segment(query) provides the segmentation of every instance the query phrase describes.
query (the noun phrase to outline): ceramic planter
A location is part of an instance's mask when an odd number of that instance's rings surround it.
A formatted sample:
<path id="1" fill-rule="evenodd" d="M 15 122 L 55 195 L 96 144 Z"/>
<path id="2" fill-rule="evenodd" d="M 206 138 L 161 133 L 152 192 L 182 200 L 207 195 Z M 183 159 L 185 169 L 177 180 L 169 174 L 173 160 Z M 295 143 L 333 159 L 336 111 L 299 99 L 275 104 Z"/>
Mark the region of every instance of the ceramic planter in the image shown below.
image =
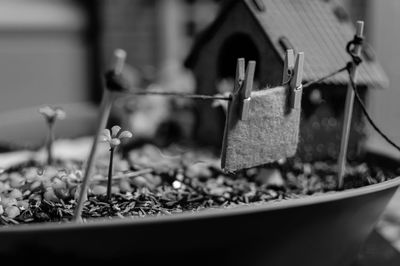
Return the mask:
<path id="1" fill-rule="evenodd" d="M 56 258 L 66 261 L 75 261 L 79 258 L 92 261 L 112 261 L 126 259 L 141 263 L 157 265 L 276 265 L 350 265 L 390 199 L 400 184 L 400 177 L 375 185 L 329 194 L 319 195 L 301 199 L 286 200 L 281 202 L 238 207 L 230 209 L 208 210 L 201 213 L 191 213 L 160 217 L 151 217 L 133 220 L 129 219 L 118 219 L 95 221 L 84 224 L 42 224 L 0 228 L 0 254 L 2 258 L 18 257 L 19 259 L 42 258 L 48 260 Z"/>

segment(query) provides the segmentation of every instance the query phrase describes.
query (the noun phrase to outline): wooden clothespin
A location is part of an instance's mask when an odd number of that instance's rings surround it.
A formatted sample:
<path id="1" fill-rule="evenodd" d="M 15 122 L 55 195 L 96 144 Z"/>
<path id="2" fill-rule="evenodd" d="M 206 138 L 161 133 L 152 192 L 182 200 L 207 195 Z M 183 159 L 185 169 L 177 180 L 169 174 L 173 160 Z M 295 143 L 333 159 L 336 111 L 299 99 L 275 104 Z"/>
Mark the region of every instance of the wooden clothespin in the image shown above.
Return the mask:
<path id="1" fill-rule="evenodd" d="M 254 61 L 249 61 L 247 65 L 244 83 L 241 90 L 240 91 L 240 119 L 243 120 L 247 120 L 249 115 L 249 110 L 251 98 L 251 93 L 253 88 L 253 84 L 255 71 L 256 62 Z"/>
<path id="2" fill-rule="evenodd" d="M 249 110 L 250 98 L 252 83 L 250 80 L 253 81 L 249 77 L 254 75 L 255 62 L 248 65 L 251 66 L 246 73 L 245 64 L 245 58 L 237 58 L 236 71 L 233 91 L 230 96 L 231 100 L 229 103 L 225 125 L 221 157 L 222 167 L 223 169 L 225 164 L 226 158 L 226 148 L 228 144 L 227 142 L 230 131 L 243 118 L 247 119 Z M 252 69 L 253 67 L 253 71 L 249 71 Z M 246 101 L 242 100 L 246 99 Z"/>
<path id="3" fill-rule="evenodd" d="M 284 63 L 283 73 L 282 78 L 282 85 L 289 83 L 293 75 L 294 68 L 295 62 L 294 53 L 292 49 L 287 49 L 286 52 Z"/>
<path id="4" fill-rule="evenodd" d="M 235 80 L 233 92 L 234 95 L 239 95 L 241 88 L 245 79 L 245 60 L 244 58 L 240 58 L 237 60 L 236 69 Z"/>
<path id="5" fill-rule="evenodd" d="M 302 91 L 303 91 L 302 86 L 303 68 L 304 62 L 304 54 L 303 52 L 299 52 L 296 57 L 296 60 L 289 87 L 290 89 L 290 107 L 293 109 L 300 109 L 301 107 Z"/>
<path id="6" fill-rule="evenodd" d="M 244 120 L 248 119 L 249 109 L 253 85 L 256 61 L 249 61 L 245 69 L 245 59 L 240 57 L 237 61 L 236 69 L 236 73 L 234 87 L 233 92 L 231 95 L 232 100 L 230 106 L 230 110 L 227 112 L 231 112 L 231 116 L 237 116 L 240 120 Z"/>

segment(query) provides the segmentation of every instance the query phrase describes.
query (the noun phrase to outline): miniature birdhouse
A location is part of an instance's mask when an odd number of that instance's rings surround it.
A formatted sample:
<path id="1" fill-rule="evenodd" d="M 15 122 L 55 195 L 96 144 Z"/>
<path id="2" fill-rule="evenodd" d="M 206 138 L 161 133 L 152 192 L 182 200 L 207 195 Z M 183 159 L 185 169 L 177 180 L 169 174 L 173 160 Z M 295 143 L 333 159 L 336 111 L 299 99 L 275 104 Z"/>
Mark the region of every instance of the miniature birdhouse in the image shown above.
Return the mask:
<path id="1" fill-rule="evenodd" d="M 197 39 L 184 64 L 195 73 L 198 93 L 211 95 L 225 92 L 233 88 L 236 60 L 240 58 L 257 61 L 257 68 L 254 74 L 254 84 L 253 91 L 282 85 L 285 52 L 290 48 L 296 53 L 303 51 L 308 56 L 304 64 L 303 83 L 316 80 L 345 66 L 351 59 L 345 49 L 348 41 L 352 40 L 355 30 L 344 9 L 334 1 L 312 0 L 237 0 L 225 2 L 216 19 Z M 302 100 L 302 113 L 298 154 L 306 160 L 337 158 L 339 151 L 348 79 L 348 73 L 344 72 L 304 89 Z M 221 146 L 226 116 L 223 109 L 213 108 L 209 102 L 199 102 L 197 106 L 197 127 L 195 131 L 197 140 L 204 145 Z M 369 89 L 387 88 L 388 80 L 381 67 L 376 61 L 370 47 L 364 43 L 362 58 L 364 62 L 360 65 L 357 81 L 360 94 L 363 100 L 367 100 Z M 349 146 L 349 157 L 357 155 L 365 138 L 365 128 L 360 108 L 355 104 Z"/>

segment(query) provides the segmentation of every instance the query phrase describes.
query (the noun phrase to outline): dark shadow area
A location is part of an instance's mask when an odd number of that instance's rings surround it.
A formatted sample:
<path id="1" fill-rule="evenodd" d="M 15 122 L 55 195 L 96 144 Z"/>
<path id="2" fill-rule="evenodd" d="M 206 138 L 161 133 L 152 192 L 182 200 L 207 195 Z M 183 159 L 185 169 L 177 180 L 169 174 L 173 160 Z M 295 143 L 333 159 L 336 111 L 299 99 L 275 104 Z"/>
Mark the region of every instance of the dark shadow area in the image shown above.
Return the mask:
<path id="1" fill-rule="evenodd" d="M 360 253 L 359 253 L 355 262 L 352 266 L 379 266 L 377 265 L 386 266 L 391 266 L 400 265 L 400 253 L 384 238 L 375 230 L 369 235 L 369 237 L 363 246 Z"/>
<path id="2" fill-rule="evenodd" d="M 254 60 L 258 63 L 260 57 L 258 49 L 252 40 L 249 35 L 243 33 L 239 33 L 233 35 L 226 39 L 221 47 L 219 56 L 218 61 L 218 75 L 219 79 L 228 78 L 234 78 L 236 70 L 236 63 L 238 58 L 245 58 L 246 63 L 250 60 Z M 259 79 L 258 78 L 258 72 L 256 67 L 255 80 Z"/>

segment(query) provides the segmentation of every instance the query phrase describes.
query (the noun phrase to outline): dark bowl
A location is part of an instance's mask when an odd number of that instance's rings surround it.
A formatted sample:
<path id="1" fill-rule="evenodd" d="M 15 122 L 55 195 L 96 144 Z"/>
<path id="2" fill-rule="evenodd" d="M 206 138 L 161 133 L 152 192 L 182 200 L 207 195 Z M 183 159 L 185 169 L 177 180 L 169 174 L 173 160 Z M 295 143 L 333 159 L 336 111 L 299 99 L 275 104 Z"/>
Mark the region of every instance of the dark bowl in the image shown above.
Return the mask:
<path id="1" fill-rule="evenodd" d="M 297 199 L 232 208 L 207 210 L 199 213 L 188 213 L 165 216 L 136 219 L 118 219 L 91 221 L 85 224 L 72 224 L 74 223 L 24 225 L 0 229 L 0 257 L 4 258 L 30 261 L 34 258 L 46 262 L 75 262 L 82 261 L 115 263 L 120 260 L 130 260 L 136 265 L 273 265 L 326 265 L 350 265 L 400 183 L 400 176 L 389 181 L 360 188 Z"/>
<path id="2" fill-rule="evenodd" d="M 208 210 L 198 213 L 189 213 L 137 219 L 117 219 L 90 221 L 84 224 L 65 223 L 61 224 L 50 223 L 9 227 L 0 227 L 0 257 L 2 261 L 11 260 L 18 262 L 49 264 L 87 262 L 114 265 L 119 261 L 126 260 L 135 265 L 303 265 L 311 266 L 350 265 L 392 196 L 400 184 L 400 177 L 378 184 L 355 189 L 291 200 L 225 209 Z M 36 111 L 29 110 L 16 114 L 0 116 L 1 131 L 0 142 L 20 143 L 22 138 L 31 146 L 43 141 L 46 132 Z M 60 122 L 58 129 L 67 137 L 92 133 L 96 114 L 95 108 L 83 105 L 85 112 L 73 105 L 68 113 L 70 119 Z M 28 135 L 26 128 L 31 128 Z M 377 162 L 375 157 L 371 160 Z M 388 161 L 385 157 L 384 164 Z"/>

